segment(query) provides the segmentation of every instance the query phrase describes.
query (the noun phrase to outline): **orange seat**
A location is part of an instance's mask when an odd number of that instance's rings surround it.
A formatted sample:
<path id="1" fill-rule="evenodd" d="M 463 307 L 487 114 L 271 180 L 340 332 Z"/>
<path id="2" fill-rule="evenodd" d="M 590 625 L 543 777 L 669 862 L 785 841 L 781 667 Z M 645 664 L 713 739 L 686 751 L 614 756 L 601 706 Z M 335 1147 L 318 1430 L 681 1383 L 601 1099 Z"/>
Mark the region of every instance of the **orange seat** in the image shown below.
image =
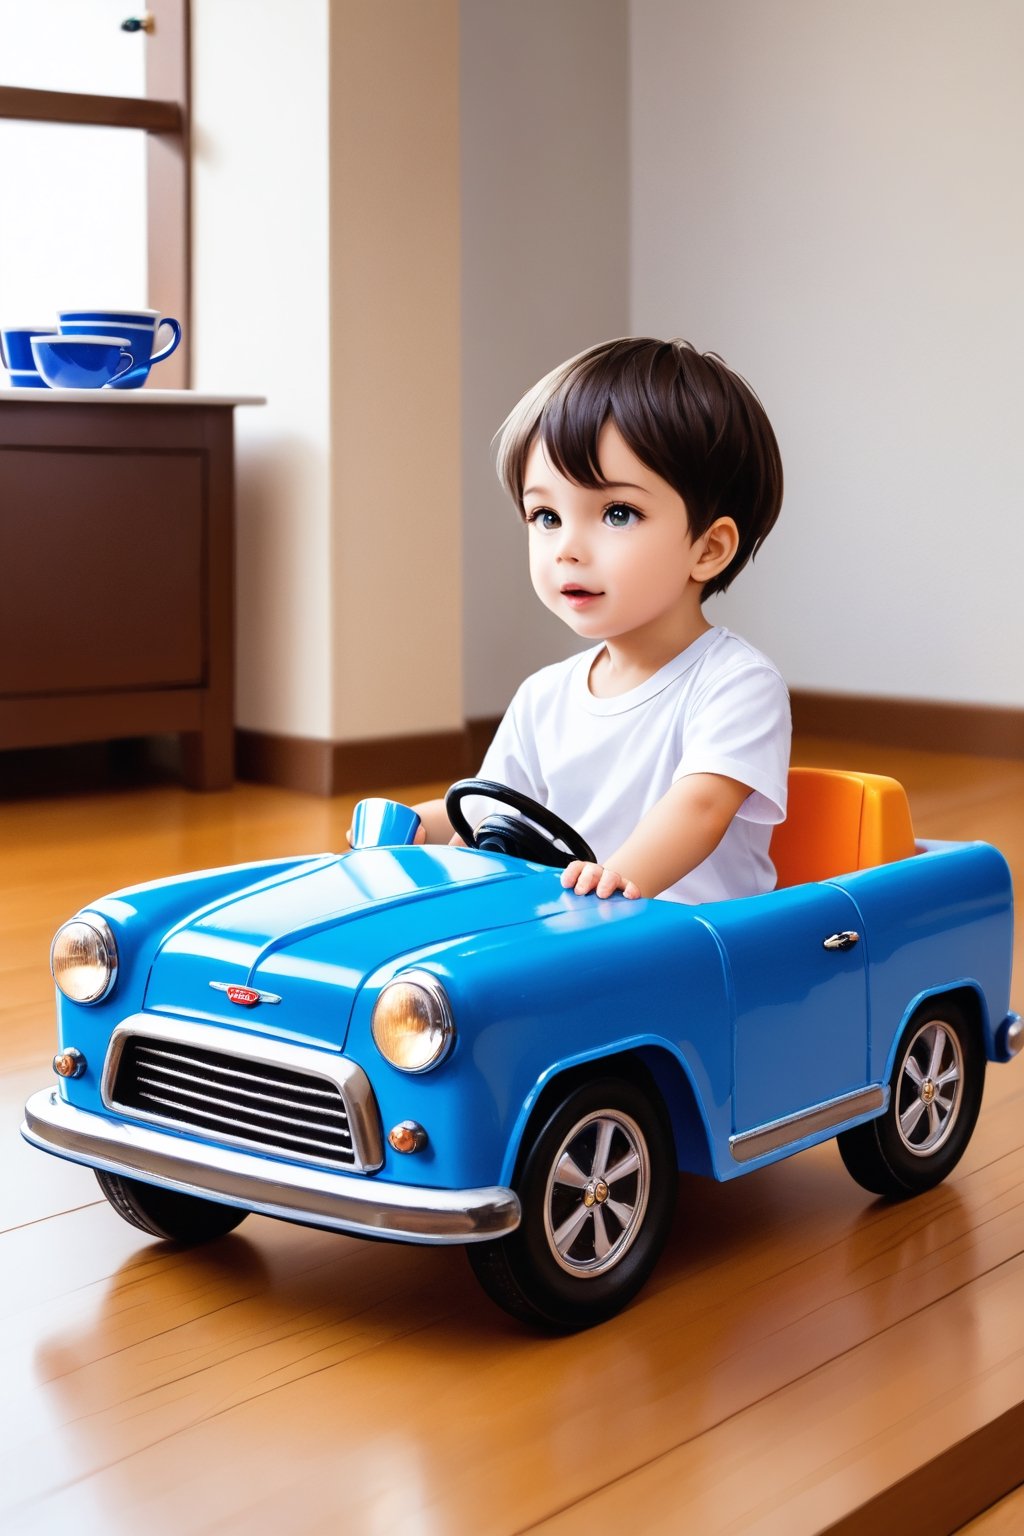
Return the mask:
<path id="1" fill-rule="evenodd" d="M 777 871 L 779 888 L 816 881 L 912 856 L 916 850 L 908 801 L 904 788 L 894 779 L 876 775 L 796 766 L 789 771 L 787 819 L 773 833 L 770 852 Z"/>

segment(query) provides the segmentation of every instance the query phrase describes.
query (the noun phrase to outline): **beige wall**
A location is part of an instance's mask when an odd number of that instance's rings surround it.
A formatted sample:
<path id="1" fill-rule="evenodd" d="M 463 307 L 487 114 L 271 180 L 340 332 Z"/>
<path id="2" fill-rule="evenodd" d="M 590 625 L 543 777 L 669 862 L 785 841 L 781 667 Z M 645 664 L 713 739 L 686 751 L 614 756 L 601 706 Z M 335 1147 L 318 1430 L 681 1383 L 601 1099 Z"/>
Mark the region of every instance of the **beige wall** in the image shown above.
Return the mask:
<path id="1" fill-rule="evenodd" d="M 330 30 L 330 357 L 332 665 L 331 718 L 333 737 L 344 740 L 458 728 L 462 722 L 460 379 L 459 219 L 458 0 L 390 0 L 334 0 Z"/>

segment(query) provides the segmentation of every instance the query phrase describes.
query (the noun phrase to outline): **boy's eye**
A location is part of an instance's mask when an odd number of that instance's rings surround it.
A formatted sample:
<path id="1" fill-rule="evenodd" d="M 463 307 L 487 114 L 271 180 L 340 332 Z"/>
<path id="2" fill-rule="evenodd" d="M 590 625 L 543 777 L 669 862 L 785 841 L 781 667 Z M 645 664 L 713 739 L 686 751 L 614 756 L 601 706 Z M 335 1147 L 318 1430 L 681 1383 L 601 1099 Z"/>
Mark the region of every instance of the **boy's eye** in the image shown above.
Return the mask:
<path id="1" fill-rule="evenodd" d="M 604 510 L 603 519 L 607 525 L 617 528 L 624 528 L 640 520 L 641 514 L 635 509 L 625 504 L 616 503 L 609 506 Z"/>
<path id="2" fill-rule="evenodd" d="M 549 509 L 539 508 L 527 513 L 526 520 L 529 525 L 536 525 L 545 530 L 551 530 L 561 526 L 561 520 L 558 514 Z"/>

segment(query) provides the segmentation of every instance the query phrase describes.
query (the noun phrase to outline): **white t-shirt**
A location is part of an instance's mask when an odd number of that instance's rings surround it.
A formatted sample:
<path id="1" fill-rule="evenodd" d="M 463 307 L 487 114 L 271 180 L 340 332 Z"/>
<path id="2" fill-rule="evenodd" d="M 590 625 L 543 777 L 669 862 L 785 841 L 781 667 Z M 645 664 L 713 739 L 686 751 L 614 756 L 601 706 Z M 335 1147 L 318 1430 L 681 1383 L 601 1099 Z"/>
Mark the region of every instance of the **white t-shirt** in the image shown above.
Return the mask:
<path id="1" fill-rule="evenodd" d="M 751 790 L 713 854 L 660 896 L 693 904 L 773 890 L 777 878 L 768 853 L 772 826 L 784 820 L 791 731 L 788 691 L 780 673 L 766 657 L 723 627 L 715 626 L 638 687 L 616 697 L 595 697 L 587 681 L 600 646 L 536 672 L 518 689 L 485 756 L 479 776 L 503 783 L 538 800 L 581 833 L 604 863 L 677 779 L 696 773 L 720 774 L 750 786 Z"/>

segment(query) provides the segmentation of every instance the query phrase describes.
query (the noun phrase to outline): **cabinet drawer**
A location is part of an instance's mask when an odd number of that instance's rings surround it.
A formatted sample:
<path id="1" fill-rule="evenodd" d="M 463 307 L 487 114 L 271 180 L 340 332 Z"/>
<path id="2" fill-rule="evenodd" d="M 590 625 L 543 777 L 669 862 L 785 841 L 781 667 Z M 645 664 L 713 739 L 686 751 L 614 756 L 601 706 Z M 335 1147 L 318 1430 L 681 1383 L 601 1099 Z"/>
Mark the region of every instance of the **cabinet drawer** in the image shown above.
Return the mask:
<path id="1" fill-rule="evenodd" d="M 206 616 L 203 611 L 207 525 L 203 456 L 197 452 L 0 448 L 0 552 L 2 583 L 0 602 L 0 696 L 203 685 L 207 665 Z"/>

